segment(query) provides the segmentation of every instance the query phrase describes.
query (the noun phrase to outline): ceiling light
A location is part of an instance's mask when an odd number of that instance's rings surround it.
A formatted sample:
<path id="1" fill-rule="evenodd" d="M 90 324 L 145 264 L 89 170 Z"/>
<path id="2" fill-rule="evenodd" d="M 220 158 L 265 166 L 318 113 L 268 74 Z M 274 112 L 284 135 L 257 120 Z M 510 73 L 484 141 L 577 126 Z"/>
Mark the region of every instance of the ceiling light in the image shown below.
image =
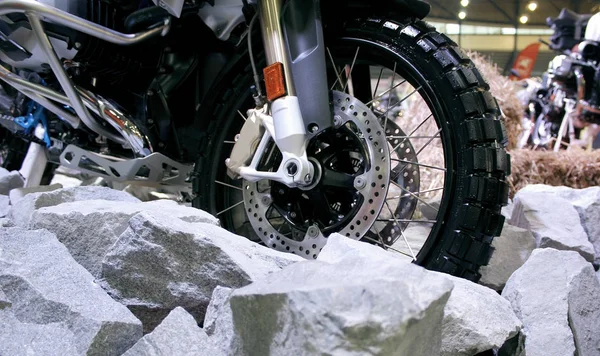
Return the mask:
<path id="1" fill-rule="evenodd" d="M 466 18 L 466 12 L 464 11 L 460 11 L 458 14 L 458 18 L 462 20 Z"/>
<path id="2" fill-rule="evenodd" d="M 528 19 L 528 16 L 524 15 L 520 17 L 519 20 L 522 24 L 523 24 L 527 23 Z"/>
<path id="3" fill-rule="evenodd" d="M 536 2 L 530 2 L 527 6 L 527 8 L 531 11 L 535 11 L 537 9 L 538 5 Z"/>
<path id="4" fill-rule="evenodd" d="M 463 7 L 467 7 L 469 4 L 469 0 L 461 0 L 460 3 Z"/>

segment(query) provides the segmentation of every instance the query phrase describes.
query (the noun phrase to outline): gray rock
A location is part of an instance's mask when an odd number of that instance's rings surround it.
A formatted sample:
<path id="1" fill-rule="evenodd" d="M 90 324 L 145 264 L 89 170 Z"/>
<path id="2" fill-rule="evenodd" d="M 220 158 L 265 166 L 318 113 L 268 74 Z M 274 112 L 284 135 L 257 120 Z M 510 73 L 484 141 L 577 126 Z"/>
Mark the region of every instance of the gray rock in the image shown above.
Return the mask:
<path id="1" fill-rule="evenodd" d="M 26 231 L 19 228 L 0 229 L 0 289 L 12 304 L 0 311 L 0 354 L 5 355 L 57 354 L 64 355 L 120 355 L 142 337 L 142 324 L 125 307 L 114 301 L 93 281 L 93 276 L 73 260 L 64 246 L 58 241 L 54 235 L 44 230 Z"/>
<path id="2" fill-rule="evenodd" d="M 584 258 L 590 262 L 594 260 L 594 249 L 587 236 L 581 224 L 579 214 L 569 201 L 549 192 L 534 191 L 524 188 L 515 195 L 515 205 L 510 224 L 530 230 L 535 238 L 538 247 L 548 247 L 560 250 L 571 250 L 579 252 Z"/>
<path id="3" fill-rule="evenodd" d="M 521 323 L 512 310 L 510 304 L 497 293 L 490 289 L 464 280 L 440 274 L 440 277 L 449 278 L 454 282 L 454 288 L 444 310 L 444 317 L 442 337 L 442 355 L 471 355 L 502 346 L 506 340 L 516 335 L 521 327 Z M 379 261 L 390 259 L 397 261 L 406 261 L 397 253 L 387 252 L 376 246 L 353 240 L 338 234 L 331 234 L 326 245 L 317 259 L 329 263 L 337 263 L 349 259 L 371 261 Z M 530 233 L 528 233 L 532 244 L 534 240 Z M 217 300 L 225 299 L 222 297 Z"/>
<path id="4" fill-rule="evenodd" d="M 443 275 L 454 283 L 454 287 L 444 310 L 444 316 L 442 328 L 442 356 L 469 356 L 485 351 L 501 347 L 509 339 L 517 335 L 523 325 L 513 311 L 509 302 L 491 289 L 466 280 L 450 276 Z"/>
<path id="5" fill-rule="evenodd" d="M 44 207 L 50 207 L 69 202 L 96 200 L 105 200 L 119 202 L 140 202 L 138 199 L 124 192 L 117 191 L 106 187 L 87 186 L 81 187 L 67 188 L 45 192 L 34 193 L 25 195 L 23 198 L 14 203 L 10 213 L 10 216 L 17 226 L 28 228 L 30 225 L 30 221 L 34 211 Z"/>
<path id="6" fill-rule="evenodd" d="M 203 222 L 217 224 L 218 220 L 211 215 L 198 209 L 184 207 L 179 205 L 175 201 L 162 200 L 151 202 L 117 202 L 106 200 L 89 200 L 87 201 L 77 201 L 39 209 L 34 212 L 30 224 L 31 228 L 44 228 L 56 234 L 59 240 L 67 247 L 74 258 L 79 263 L 97 278 L 101 278 L 102 261 L 109 249 L 117 240 L 121 234 L 128 226 L 129 219 L 136 214 L 144 211 L 154 215 L 160 215 L 183 222 Z"/>
<path id="7" fill-rule="evenodd" d="M 596 273 L 599 281 L 600 281 L 600 271 L 599 269 Z"/>
<path id="8" fill-rule="evenodd" d="M 217 356 L 218 352 L 206 334 L 197 324 L 194 318 L 181 307 L 177 307 L 156 327 L 154 331 L 146 335 L 122 356 L 145 356 L 149 355 L 158 356 L 171 356 L 175 355 L 180 356 Z"/>
<path id="9" fill-rule="evenodd" d="M 8 195 L 11 189 L 20 188 L 24 186 L 24 179 L 18 171 L 13 171 L 9 172 L 5 169 L 0 167 L 0 195 Z"/>
<path id="10" fill-rule="evenodd" d="M 11 219 L 7 218 L 0 218 L 0 227 L 12 227 L 14 226 L 14 222 Z"/>
<path id="11" fill-rule="evenodd" d="M 10 204 L 14 205 L 27 194 L 36 193 L 47 192 L 57 190 L 63 188 L 63 185 L 56 183 L 58 184 L 53 184 L 49 185 L 32 187 L 23 188 L 19 188 L 13 189 L 9 192 Z"/>
<path id="12" fill-rule="evenodd" d="M 511 304 L 513 309 L 524 325 L 521 340 L 526 356 L 548 355 L 551 349 L 552 355 L 572 355 L 576 353 L 580 355 L 598 355 L 600 350 L 600 284 L 594 273 L 592 265 L 584 260 L 578 253 L 571 251 L 563 251 L 548 248 L 534 250 L 530 257 L 521 268 L 514 273 L 508 281 L 502 294 Z"/>
<path id="13" fill-rule="evenodd" d="M 11 306 L 12 304 L 8 298 L 3 292 L 4 291 L 0 290 L 0 310 Z"/>
<path id="14" fill-rule="evenodd" d="M 561 186 L 558 187 L 538 184 L 539 185 L 531 185 L 524 188 L 526 191 L 553 194 L 569 201 L 579 213 L 581 223 L 587 235 L 595 250 L 595 258 L 594 263 L 600 266 L 600 227 L 597 223 L 600 219 L 600 187 L 593 187 L 582 189 L 577 189 Z"/>
<path id="15" fill-rule="evenodd" d="M 20 356 L 38 355 L 51 356 L 81 356 L 86 355 L 85 349 L 78 348 L 79 344 L 78 335 L 66 326 L 58 325 L 54 322 L 50 323 L 35 323 L 23 322 L 15 315 L 6 309 L 0 311 L 0 351 L 1 355 Z M 97 353 L 89 353 L 91 354 L 102 355 Z M 111 353 L 116 356 L 119 353 Z"/>
<path id="16" fill-rule="evenodd" d="M 482 276 L 479 283 L 498 291 L 503 289 L 506 282 L 512 274 L 525 263 L 536 246 L 535 240 L 532 234 L 527 230 L 507 224 L 506 223 L 500 236 L 494 238 L 492 244 L 494 251 L 487 266 L 483 266 L 480 270 Z"/>
<path id="17" fill-rule="evenodd" d="M 10 201 L 8 196 L 4 195 L 0 195 L 0 218 L 4 218 L 5 217 L 9 214 L 10 208 Z"/>
<path id="18" fill-rule="evenodd" d="M 328 238 L 326 244 L 318 255 L 317 260 L 329 263 L 336 263 L 346 258 L 369 259 L 392 258 L 404 260 L 401 254 L 389 252 L 375 245 L 351 239 L 337 233 L 333 233 Z"/>
<path id="19" fill-rule="evenodd" d="M 169 311 L 178 306 L 182 306 L 200 322 L 204 319 L 204 315 L 214 289 L 218 285 L 235 288 L 241 287 L 265 277 L 268 274 L 303 259 L 298 256 L 278 252 L 254 243 L 245 238 L 232 234 L 216 225 L 201 223 L 186 223 L 165 215 L 155 216 L 144 212 L 131 217 L 128 227 L 110 249 L 102 262 L 102 285 L 115 298 L 131 308 L 144 324 L 145 330 L 151 329 Z"/>
<path id="20" fill-rule="evenodd" d="M 375 261 L 350 256 L 334 264 L 317 261 L 306 261 L 292 265 L 278 272 L 272 273 L 263 280 L 233 291 L 230 302 L 235 329 L 240 341 L 240 348 L 227 354 L 246 355 L 312 355 L 316 354 L 343 355 L 439 355 L 441 344 L 441 325 L 444 308 L 453 284 L 447 279 L 415 265 L 391 258 Z"/>
<path id="21" fill-rule="evenodd" d="M 203 325 L 205 331 L 222 354 L 231 354 L 232 350 L 240 350 L 241 348 L 239 339 L 235 332 L 230 302 L 230 297 L 234 290 L 226 287 L 217 286 L 214 290 L 209 304 L 206 313 Z"/>

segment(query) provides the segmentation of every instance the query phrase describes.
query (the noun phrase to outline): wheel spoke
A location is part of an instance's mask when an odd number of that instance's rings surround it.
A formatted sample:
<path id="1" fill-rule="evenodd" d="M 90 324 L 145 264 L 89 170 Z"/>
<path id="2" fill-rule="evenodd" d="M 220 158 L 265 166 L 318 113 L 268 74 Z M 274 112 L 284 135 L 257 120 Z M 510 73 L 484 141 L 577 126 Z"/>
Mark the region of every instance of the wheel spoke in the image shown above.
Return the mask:
<path id="1" fill-rule="evenodd" d="M 341 86 L 342 81 L 341 77 L 336 68 L 336 65 L 332 55 L 328 47 L 327 50 L 330 60 L 332 64 L 333 70 L 336 74 L 337 77 L 330 90 L 333 90 L 338 82 L 338 80 Z"/>
<path id="2" fill-rule="evenodd" d="M 439 209 L 433 206 L 427 202 L 425 201 L 417 195 L 409 190 L 401 186 L 401 185 L 394 181 L 389 181 L 393 184 L 402 190 L 406 192 L 417 199 L 418 200 L 432 209 L 436 212 L 438 212 Z"/>
<path id="3" fill-rule="evenodd" d="M 379 243 L 381 244 L 382 248 L 387 249 L 388 246 L 386 245 L 382 236 L 381 235 L 379 230 L 373 224 L 373 227 L 375 230 L 379 239 Z"/>
<path id="4" fill-rule="evenodd" d="M 376 222 L 391 222 L 410 223 L 422 223 L 433 224 L 437 223 L 437 220 L 420 220 L 400 219 L 376 219 Z"/>
<path id="5" fill-rule="evenodd" d="M 409 161 L 399 159 L 391 158 L 392 161 L 394 161 L 412 165 L 418 166 L 426 168 L 429 168 L 446 172 L 446 168 L 428 165 L 420 163 Z"/>
<path id="6" fill-rule="evenodd" d="M 345 92 L 347 87 L 350 82 L 352 78 L 352 74 L 357 57 L 360 49 L 360 46 L 357 46 L 356 52 L 351 65 L 350 68 L 350 70 L 347 76 L 347 80 L 344 86 L 343 87 L 342 92 Z"/>
<path id="7" fill-rule="evenodd" d="M 428 116 L 421 122 L 419 124 L 411 133 L 399 143 L 398 144 L 398 145 L 394 147 L 391 151 L 394 151 L 404 143 L 408 139 L 412 138 L 414 133 L 420 129 L 432 116 L 433 118 L 433 114 L 431 114 Z"/>
<path id="8" fill-rule="evenodd" d="M 247 119 L 241 112 L 240 110 L 237 110 L 238 113 L 245 122 Z"/>
<path id="9" fill-rule="evenodd" d="M 383 92 L 375 97 L 370 101 L 367 103 L 364 104 L 368 106 L 370 105 L 374 102 L 382 97 L 389 92 L 397 88 L 407 82 L 405 81 L 407 80 L 403 80 L 391 88 Z"/>
<path id="10" fill-rule="evenodd" d="M 413 260 L 416 260 L 416 257 L 407 239 L 403 233 L 402 228 L 396 217 L 394 212 L 392 210 L 386 200 L 385 203 L 385 204 L 387 208 L 391 214 L 395 221 L 395 223 L 399 230 L 401 235 L 405 242 L 408 249 L 409 249 L 410 253 L 412 256 Z"/>
<path id="11" fill-rule="evenodd" d="M 433 138 L 431 139 L 429 139 L 427 143 L 417 151 L 415 155 L 417 156 L 435 139 Z M 408 165 L 406 165 L 396 174 L 400 175 L 405 170 Z M 439 129 L 434 136 L 437 136 L 442 130 L 443 129 Z M 391 151 L 395 151 L 401 144 L 399 144 Z"/>
<path id="12" fill-rule="evenodd" d="M 386 124 L 387 122 L 387 113 L 392 109 L 400 105 L 409 98 L 415 93 L 423 87 L 421 87 L 414 89 L 412 92 L 403 98 L 397 103 L 388 107 L 386 111 L 380 116 L 379 117 L 380 119 L 385 116 Z"/>
<path id="13" fill-rule="evenodd" d="M 416 153 L 417 156 L 435 139 L 437 135 L 441 133 L 442 129 L 440 128 L 433 137 L 428 140 L 426 144 L 421 147 Z"/>
<path id="14" fill-rule="evenodd" d="M 384 68 L 383 66 L 380 70 L 375 88 L 374 92 L 373 90 L 372 99 L 374 99 L 376 97 L 378 88 L 380 83 L 381 78 L 383 73 Z"/>
<path id="15" fill-rule="evenodd" d="M 386 245 L 384 249 L 390 250 L 406 256 L 412 258 L 413 258 L 412 256 L 402 251 Z M 381 244 L 382 243 L 370 237 L 365 235 L 363 238 L 377 244 Z"/>
<path id="16" fill-rule="evenodd" d="M 386 136 L 386 138 L 391 139 L 420 139 L 441 138 L 441 136 L 399 136 L 389 135 L 391 136 Z"/>
<path id="17" fill-rule="evenodd" d="M 413 192 L 413 194 L 420 195 L 442 190 L 445 188 L 441 187 L 439 188 L 435 188 L 421 191 L 415 192 Z M 385 200 L 391 200 L 400 199 L 411 196 L 410 194 L 402 194 L 404 195 L 399 195 L 391 197 L 389 197 Z"/>
<path id="18" fill-rule="evenodd" d="M 216 214 L 218 216 L 244 203 L 243 199 L 242 201 L 239 202 L 221 211 Z"/>
<path id="19" fill-rule="evenodd" d="M 383 126 L 384 130 L 387 126 L 388 116 L 387 114 L 393 106 L 392 105 L 392 101 L 393 95 L 390 94 L 388 102 L 388 108 L 383 115 L 385 115 L 385 120 Z M 390 85 L 390 92 L 392 87 L 393 88 L 396 72 L 396 68 L 397 64 L 395 61 L 394 64 L 393 73 Z"/>
<path id="20" fill-rule="evenodd" d="M 414 129 L 409 134 L 407 138 L 412 138 L 414 133 L 424 125 L 429 119 L 433 117 L 433 114 L 430 114 Z M 406 140 L 405 138 L 404 140 Z"/>
<path id="21" fill-rule="evenodd" d="M 243 189 L 239 187 L 226 183 L 216 180 L 215 179 L 215 183 L 228 187 L 234 189 L 238 190 L 243 191 Z"/>

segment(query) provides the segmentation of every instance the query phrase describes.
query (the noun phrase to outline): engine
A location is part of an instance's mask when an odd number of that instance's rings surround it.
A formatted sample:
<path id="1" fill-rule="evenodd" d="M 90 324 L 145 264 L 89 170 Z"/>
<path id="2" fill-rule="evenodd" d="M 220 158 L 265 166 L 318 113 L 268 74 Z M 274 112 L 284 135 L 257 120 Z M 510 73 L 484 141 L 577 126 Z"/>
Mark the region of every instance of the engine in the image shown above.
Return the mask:
<path id="1" fill-rule="evenodd" d="M 140 78 L 149 78 L 157 70 L 161 49 L 154 43 L 147 43 L 131 47 L 118 46 L 77 32 L 67 28 L 45 23 L 46 30 L 58 56 L 63 59 L 71 74 L 78 82 L 84 82 L 94 87 L 116 86 L 126 81 L 142 85 Z M 122 32 L 133 32 L 141 30 L 159 16 L 166 16 L 166 11 L 153 6 L 149 7 L 148 1 L 130 0 L 87 0 L 75 1 L 41 0 L 40 2 L 79 16 L 106 27 Z M 15 68 L 41 72 L 46 70 L 46 57 L 40 50 L 34 35 L 29 28 L 27 18 L 22 14 L 10 14 L 0 21 L 0 30 L 4 36 L 3 50 L 0 54 L 0 60 Z"/>
<path id="2" fill-rule="evenodd" d="M 103 88 L 113 88 L 125 82 L 130 86 L 130 90 L 143 90 L 148 87 L 150 79 L 154 77 L 158 68 L 163 45 L 153 41 L 130 47 L 115 45 L 86 35 L 80 42 L 79 49 L 73 60 L 73 74 L 81 80 L 103 92 Z M 167 16 L 165 11 L 157 7 L 142 7 L 149 4 L 144 1 L 132 0 L 87 0 L 86 19 L 108 28 L 127 33 L 132 33 L 143 30 Z M 131 88 L 133 84 L 136 88 Z"/>

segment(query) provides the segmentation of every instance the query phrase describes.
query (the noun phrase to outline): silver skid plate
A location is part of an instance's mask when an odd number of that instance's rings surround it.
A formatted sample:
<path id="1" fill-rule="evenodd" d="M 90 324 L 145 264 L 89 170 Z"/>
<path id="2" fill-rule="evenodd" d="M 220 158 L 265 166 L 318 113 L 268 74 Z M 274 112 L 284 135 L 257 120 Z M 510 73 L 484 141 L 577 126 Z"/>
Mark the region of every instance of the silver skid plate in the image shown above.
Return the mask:
<path id="1" fill-rule="evenodd" d="M 128 182 L 145 182 L 149 184 L 153 184 L 179 186 L 191 186 L 189 179 L 194 166 L 183 165 L 159 153 L 153 153 L 145 157 L 133 159 L 118 159 L 114 157 L 103 156 L 96 153 L 85 150 L 74 145 L 70 145 L 65 148 L 60 157 L 60 162 L 63 166 L 96 176 L 104 178 L 111 181 Z"/>

